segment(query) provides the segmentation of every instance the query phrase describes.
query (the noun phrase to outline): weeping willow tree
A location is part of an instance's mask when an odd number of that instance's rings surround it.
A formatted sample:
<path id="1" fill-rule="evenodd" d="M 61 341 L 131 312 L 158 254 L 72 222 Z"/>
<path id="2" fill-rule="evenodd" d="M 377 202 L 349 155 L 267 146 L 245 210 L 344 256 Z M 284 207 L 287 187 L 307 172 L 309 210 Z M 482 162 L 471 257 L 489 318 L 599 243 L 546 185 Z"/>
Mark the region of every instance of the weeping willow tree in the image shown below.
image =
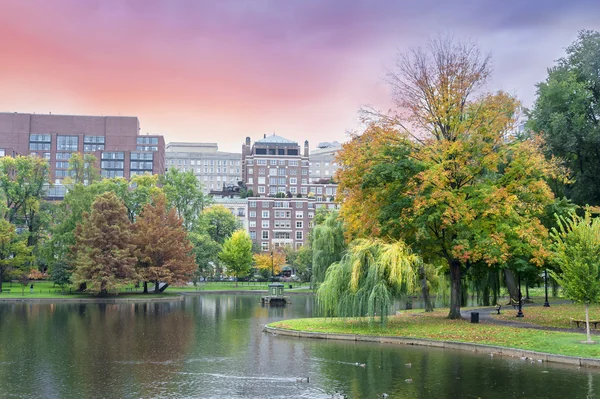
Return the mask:
<path id="1" fill-rule="evenodd" d="M 422 262 L 419 256 L 412 253 L 407 245 L 401 241 L 390 243 L 377 239 L 361 239 L 353 242 L 347 252 L 340 261 L 333 264 L 327 269 L 325 278 L 317 292 L 318 305 L 325 316 L 356 317 L 370 316 L 372 322 L 379 315 L 380 322 L 384 324 L 393 300 L 408 292 L 414 292 L 419 285 L 418 279 L 420 266 Z"/>
<path id="2" fill-rule="evenodd" d="M 343 222 L 339 217 L 337 211 L 331 211 L 325 218 L 323 222 L 315 226 L 311 234 L 311 244 L 313 251 L 313 269 L 312 282 L 318 284 L 324 281 L 327 269 L 333 264 L 341 259 L 346 248 L 344 236 Z"/>

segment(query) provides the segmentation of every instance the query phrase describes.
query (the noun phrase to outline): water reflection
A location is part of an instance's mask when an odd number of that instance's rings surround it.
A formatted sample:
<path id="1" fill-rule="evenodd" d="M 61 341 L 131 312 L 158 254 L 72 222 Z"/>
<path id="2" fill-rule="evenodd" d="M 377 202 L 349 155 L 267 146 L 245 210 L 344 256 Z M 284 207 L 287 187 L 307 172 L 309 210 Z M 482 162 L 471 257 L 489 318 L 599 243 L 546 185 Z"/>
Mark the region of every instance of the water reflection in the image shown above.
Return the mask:
<path id="1" fill-rule="evenodd" d="M 262 332 L 263 325 L 273 320 L 310 316 L 313 311 L 312 297 L 294 297 L 294 304 L 286 307 L 261 307 L 256 296 L 238 295 L 204 295 L 173 303 L 119 304 L 0 304 L 0 398 L 217 398 L 330 398 L 334 392 L 341 392 L 352 398 L 373 398 L 386 393 L 392 398 L 509 398 L 516 397 L 539 398 L 568 397 L 592 398 L 599 389 L 598 370 L 577 369 L 467 353 L 414 347 L 302 339 L 269 335 Z"/>

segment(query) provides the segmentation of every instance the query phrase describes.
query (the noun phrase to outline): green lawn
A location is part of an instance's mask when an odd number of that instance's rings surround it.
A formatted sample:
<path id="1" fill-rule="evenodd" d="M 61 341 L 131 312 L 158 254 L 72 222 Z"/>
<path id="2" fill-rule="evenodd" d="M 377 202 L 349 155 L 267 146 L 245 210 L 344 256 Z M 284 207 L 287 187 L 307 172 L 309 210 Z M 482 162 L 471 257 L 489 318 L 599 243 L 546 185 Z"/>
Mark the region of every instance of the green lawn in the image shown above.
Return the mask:
<path id="1" fill-rule="evenodd" d="M 394 336 L 460 342 L 467 342 L 523 349 L 555 354 L 595 358 L 600 358 L 600 345 L 581 344 L 586 338 L 584 333 L 569 333 L 528 329 L 490 324 L 473 324 L 466 320 L 450 320 L 446 318 L 448 309 L 439 309 L 432 313 L 418 312 L 404 312 L 398 315 L 390 317 L 385 328 L 375 322 L 371 325 L 364 319 L 319 318 L 288 320 L 270 324 L 270 326 L 288 329 L 314 332 L 358 334 L 381 336 Z"/>
<path id="2" fill-rule="evenodd" d="M 19 283 L 3 282 L 3 291 L 0 295 L 0 299 L 5 298 L 35 298 L 39 299 L 46 298 L 87 298 L 94 297 L 94 294 L 80 293 L 75 293 L 75 289 L 71 287 L 65 287 L 63 291 L 51 281 L 34 281 L 34 292 L 30 294 L 30 285 L 28 284 L 25 288 Z M 178 293 L 205 291 L 267 291 L 269 283 L 263 282 L 239 282 L 237 288 L 235 282 L 203 282 L 196 285 L 174 286 L 170 286 L 160 295 L 174 295 Z M 116 293 L 120 297 L 150 298 L 155 297 L 153 283 L 148 286 L 150 293 L 145 295 L 141 294 L 143 287 L 136 288 L 133 284 L 120 287 Z M 295 292 L 309 292 L 311 291 L 308 285 L 302 286 L 296 283 L 292 283 Z M 288 282 L 284 288 L 288 290 Z M 6 290 L 10 290 L 10 292 L 3 292 Z"/>
<path id="3" fill-rule="evenodd" d="M 550 302 L 551 307 L 535 306 L 523 306 L 524 318 L 515 318 L 516 311 L 511 307 L 502 308 L 501 315 L 492 315 L 494 317 L 505 320 L 509 320 L 519 322 L 530 323 L 543 326 L 562 328 L 571 328 L 575 327 L 570 323 L 570 318 L 581 320 L 585 320 L 585 309 L 583 304 L 553 304 Z M 596 305 L 590 305 L 589 310 L 589 314 L 590 320 L 600 320 L 600 306 Z"/>

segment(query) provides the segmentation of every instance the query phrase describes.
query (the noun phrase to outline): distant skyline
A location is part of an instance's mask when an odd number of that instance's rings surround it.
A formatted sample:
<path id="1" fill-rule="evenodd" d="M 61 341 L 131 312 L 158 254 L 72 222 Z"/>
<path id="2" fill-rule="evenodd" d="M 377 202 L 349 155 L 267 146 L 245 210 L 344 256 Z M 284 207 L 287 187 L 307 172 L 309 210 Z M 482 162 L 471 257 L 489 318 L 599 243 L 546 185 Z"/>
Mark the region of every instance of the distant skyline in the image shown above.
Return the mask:
<path id="1" fill-rule="evenodd" d="M 388 110 L 391 96 L 382 78 L 399 51 L 426 45 L 429 38 L 450 31 L 458 40 L 471 39 L 492 56 L 494 73 L 488 89 L 509 91 L 529 107 L 535 99 L 535 84 L 546 79 L 546 71 L 575 39 L 580 29 L 600 30 L 600 3 L 596 0 L 510 0 L 504 1 L 470 0 L 448 1 L 346 0 L 254 0 L 250 1 L 150 0 L 3 0 L 0 16 L 0 112 L 138 116 L 142 133 L 163 134 L 167 142 L 180 141 L 217 142 L 221 151 L 239 151 L 246 136 L 254 141 L 272 133 L 299 142 L 309 139 L 311 150 L 321 141 L 347 141 L 347 132 L 358 128 L 357 110 L 366 105 Z"/>

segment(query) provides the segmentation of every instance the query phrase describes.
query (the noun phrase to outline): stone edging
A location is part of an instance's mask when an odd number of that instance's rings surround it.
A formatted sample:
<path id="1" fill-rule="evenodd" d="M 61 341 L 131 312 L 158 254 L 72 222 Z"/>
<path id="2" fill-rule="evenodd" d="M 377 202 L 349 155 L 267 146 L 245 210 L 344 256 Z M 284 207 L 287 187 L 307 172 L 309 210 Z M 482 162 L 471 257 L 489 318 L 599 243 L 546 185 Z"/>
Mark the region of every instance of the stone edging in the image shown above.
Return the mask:
<path id="1" fill-rule="evenodd" d="M 176 302 L 183 301 L 183 295 L 174 296 L 155 298 L 0 298 L 0 303 L 39 303 L 43 304 L 62 303 L 134 303 L 157 302 Z"/>
<path id="2" fill-rule="evenodd" d="M 216 295 L 220 294 L 233 295 L 264 295 L 269 292 L 266 290 L 229 290 L 231 291 L 223 290 L 199 290 L 197 291 L 184 291 L 179 293 L 183 295 L 195 296 L 207 294 Z M 315 295 L 311 292 L 295 292 L 287 290 L 284 291 L 285 295 L 297 295 L 310 296 Z"/>
<path id="3" fill-rule="evenodd" d="M 373 342 L 397 344 L 433 347 L 448 349 L 468 351 L 487 354 L 505 356 L 520 358 L 526 358 L 527 360 L 559 363 L 583 367 L 600 367 L 600 359 L 575 357 L 563 355 L 559 355 L 520 349 L 471 343 L 466 343 L 450 341 L 440 341 L 403 337 L 379 336 L 348 334 L 341 334 L 297 331 L 265 326 L 264 331 L 277 334 L 301 338 L 326 339 L 365 342 Z"/>

